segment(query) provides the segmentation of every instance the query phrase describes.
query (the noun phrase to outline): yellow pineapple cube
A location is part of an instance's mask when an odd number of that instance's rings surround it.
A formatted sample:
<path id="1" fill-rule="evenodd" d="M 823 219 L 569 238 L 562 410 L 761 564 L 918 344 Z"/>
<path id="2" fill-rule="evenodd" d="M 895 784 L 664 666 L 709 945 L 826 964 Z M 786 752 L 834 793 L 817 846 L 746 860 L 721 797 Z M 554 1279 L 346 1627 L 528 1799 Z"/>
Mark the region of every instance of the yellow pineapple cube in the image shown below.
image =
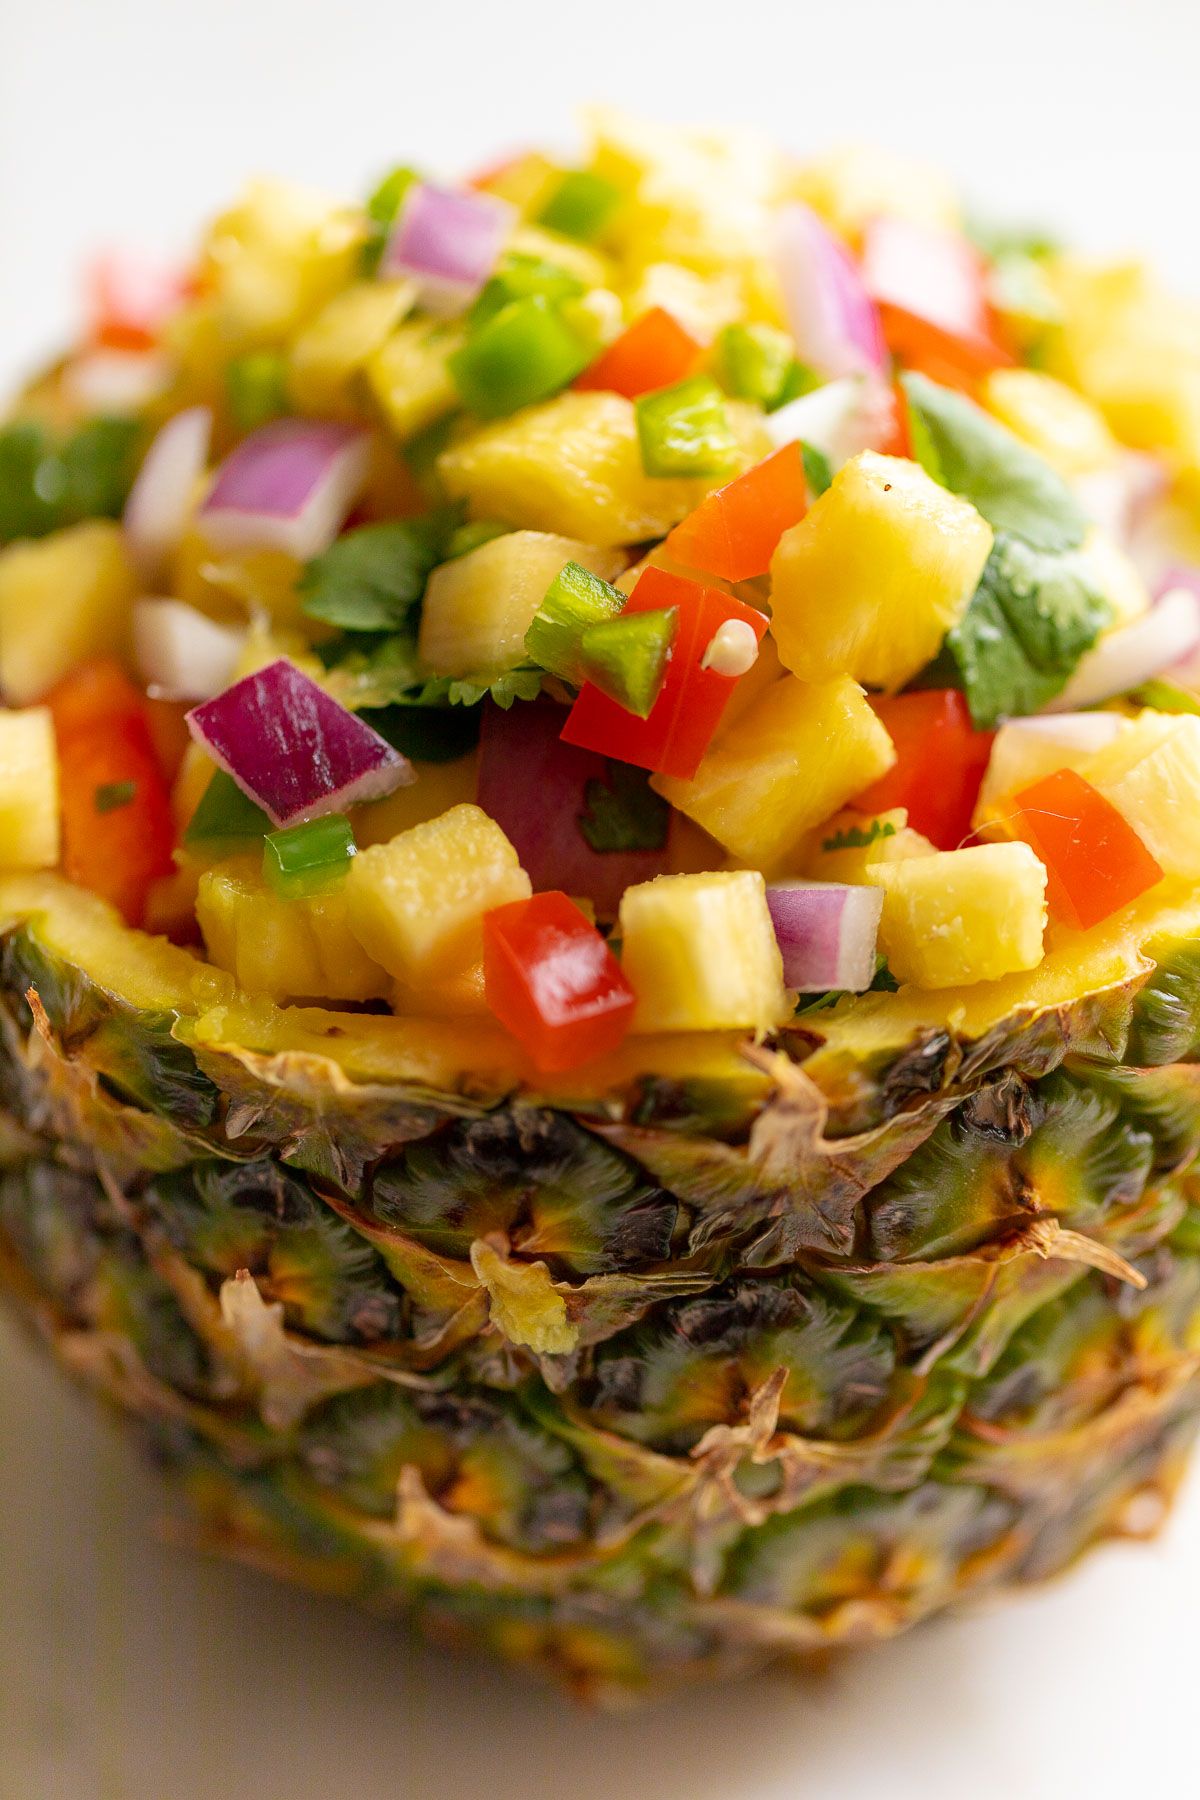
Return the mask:
<path id="1" fill-rule="evenodd" d="M 478 753 L 473 753 L 445 763 L 414 762 L 417 780 L 379 800 L 355 808 L 352 817 L 356 842 L 361 850 L 377 844 L 385 844 L 402 832 L 434 819 L 458 804 L 475 801 L 478 777 Z"/>
<path id="2" fill-rule="evenodd" d="M 808 684 L 788 676 L 768 686 L 754 703 L 719 732 L 691 782 L 661 775 L 651 778 L 655 789 L 738 858 L 759 868 L 773 869 L 806 833 L 884 773 L 896 760 L 890 738 L 856 684 L 847 678 Z"/>
<path id="3" fill-rule="evenodd" d="M 422 608 L 418 647 L 421 662 L 436 675 L 463 676 L 506 669 L 525 660 L 524 638 L 552 581 L 570 560 L 607 579 L 618 573 L 626 558 L 618 551 L 599 549 L 581 541 L 538 531 L 515 531 L 493 539 L 433 570 L 428 583 Z"/>
<path id="4" fill-rule="evenodd" d="M 459 804 L 437 818 L 406 830 L 389 842 L 365 849 L 354 858 L 347 881 L 350 924 L 366 951 L 409 989 L 417 990 L 467 970 L 482 954 L 482 917 L 489 909 L 530 896 L 532 887 L 510 842 L 497 824 L 475 804 Z"/>
<path id="5" fill-rule="evenodd" d="M 447 366 L 447 357 L 463 343 L 464 332 L 460 324 L 420 318 L 401 324 L 365 362 L 366 381 L 393 434 L 402 441 L 413 437 L 457 407 L 459 398 Z"/>
<path id="6" fill-rule="evenodd" d="M 878 885 L 872 871 L 875 865 L 934 853 L 936 846 L 907 823 L 908 815 L 903 807 L 868 816 L 851 810 L 842 811 L 817 828 L 800 861 L 800 872 L 808 878 L 840 884 Z"/>
<path id="7" fill-rule="evenodd" d="M 232 974 L 243 992 L 265 994 L 277 1002 L 301 999 L 360 1001 L 387 996 L 390 986 L 386 972 L 366 954 L 348 925 L 346 881 L 305 899 L 288 899 L 275 894 L 263 878 L 259 857 L 243 856 L 226 859 L 200 875 L 196 903 L 196 913 L 211 961 Z"/>
<path id="8" fill-rule="evenodd" d="M 1162 714 L 1146 711 L 1084 766 L 1081 773 L 1113 804 L 1139 836 L 1166 873 L 1194 880 L 1200 877 L 1200 716 Z"/>
<path id="9" fill-rule="evenodd" d="M 218 218 L 210 231 L 201 272 L 226 352 L 258 344 L 272 345 L 287 337 L 354 277 L 365 234 L 361 216 L 304 187 L 273 180 L 258 180 L 250 183 L 235 206 Z"/>
<path id="10" fill-rule="evenodd" d="M 945 635 L 966 610 L 992 546 L 993 532 L 971 504 L 941 489 L 916 463 L 867 451 L 847 462 L 801 522 L 784 533 L 771 564 L 772 627 L 781 659 L 801 680 L 818 681 L 840 674 L 890 691 L 900 687 L 935 657 Z"/>
<path id="11" fill-rule="evenodd" d="M 394 1010 L 403 1015 L 448 1018 L 489 1016 L 490 1011 L 486 999 L 483 960 L 479 958 L 464 969 L 437 982 L 426 982 L 413 986 L 397 981 L 393 986 L 391 999 Z"/>
<path id="12" fill-rule="evenodd" d="M 728 473 L 711 482 L 647 477 L 642 467 L 633 403 L 619 394 L 603 392 L 569 392 L 485 426 L 447 448 L 438 459 L 438 472 L 451 498 L 466 498 L 474 517 L 517 520 L 544 532 L 559 533 L 598 545 L 615 546 L 661 537 L 694 508 L 710 487 L 731 478 Z M 757 411 L 731 402 L 726 410 L 742 451 L 742 468 L 768 454 L 772 445 Z"/>
<path id="13" fill-rule="evenodd" d="M 1002 828 L 1005 817 L 1012 812 L 1014 794 L 1063 768 L 1086 775 L 1096 754 L 1130 729 L 1129 723 L 1117 713 L 1098 711 L 1074 714 L 1042 715 L 1009 721 L 1001 726 L 995 737 L 971 822 L 975 830 Z"/>
<path id="14" fill-rule="evenodd" d="M 52 716 L 46 708 L 30 708 L 20 711 L 0 710 L 0 867 L 7 870 L 52 868 L 58 864 L 60 849 L 58 763 Z"/>
<path id="15" fill-rule="evenodd" d="M 124 550 L 120 527 L 111 521 L 91 521 L 59 531 L 37 541 L 16 541 L 0 552 L 0 685 L 9 701 L 20 706 L 38 699 L 75 665 L 101 654 L 124 654 L 130 640 L 132 607 L 139 585 Z"/>
<path id="16" fill-rule="evenodd" d="M 936 989 L 966 985 L 1037 967 L 1044 955 L 1046 870 L 1026 844 L 1007 841 L 872 865 L 872 880 L 885 891 L 879 942 L 893 974 L 899 981 Z"/>
<path id="17" fill-rule="evenodd" d="M 854 242 L 872 217 L 883 214 L 935 228 L 958 230 L 961 226 L 961 211 L 953 184 L 947 174 L 937 166 L 905 158 L 866 144 L 850 144 L 834 149 L 798 170 L 794 190 L 842 236 Z"/>
<path id="18" fill-rule="evenodd" d="M 288 390 L 293 403 L 302 412 L 329 417 L 354 417 L 357 411 L 351 385 L 355 376 L 384 344 L 415 303 L 416 285 L 405 281 L 360 280 L 333 297 L 296 337 L 289 354 Z"/>
<path id="19" fill-rule="evenodd" d="M 984 381 L 981 396 L 985 407 L 1017 436 L 1068 478 L 1111 465 L 1117 457 L 1119 447 L 1100 410 L 1076 390 L 1054 377 L 1035 370 L 1015 367 L 994 370 Z"/>
<path id="20" fill-rule="evenodd" d="M 665 876 L 627 888 L 620 903 L 622 966 L 638 997 L 632 1030 L 642 1033 L 741 1028 L 767 1030 L 784 1022 L 792 1008 L 783 980 L 782 960 L 767 905 L 764 878 L 756 870 Z"/>

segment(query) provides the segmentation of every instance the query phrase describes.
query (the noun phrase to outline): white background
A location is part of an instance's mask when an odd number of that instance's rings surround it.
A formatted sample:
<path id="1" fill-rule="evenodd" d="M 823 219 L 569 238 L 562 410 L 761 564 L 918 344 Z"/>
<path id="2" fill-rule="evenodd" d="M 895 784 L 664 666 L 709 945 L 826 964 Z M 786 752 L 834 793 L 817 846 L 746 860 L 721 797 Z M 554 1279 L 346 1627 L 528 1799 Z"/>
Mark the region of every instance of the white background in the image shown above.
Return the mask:
<path id="1" fill-rule="evenodd" d="M 827 1800 L 1060 1800 L 1196 1794 L 1200 1746 L 1195 1693 L 1200 1574 L 1200 1493 L 1194 1487 L 1159 1546 L 1105 1550 L 1066 1583 L 995 1612 L 941 1624 L 803 1683 L 782 1677 L 686 1696 L 645 1714 L 613 1720 L 580 1715 L 519 1678 L 415 1648 L 402 1636 L 336 1607 L 161 1546 L 152 1536 L 158 1490 L 127 1450 L 9 1332 L 0 1329 L 0 1800 L 561 1800 Z M 665 5 L 662 0 L 464 0 L 421 8 L 403 0 L 0 0 L 0 377 L 7 381 L 52 347 L 74 318 L 73 278 L 85 253 L 109 241 L 178 245 L 251 171 L 284 173 L 354 193 L 388 163 L 409 158 L 448 173 L 514 144 L 569 140 L 575 104 L 601 98 L 662 116 L 756 122 L 799 148 L 864 135 L 947 162 L 974 196 L 1009 216 L 1062 226 L 1096 247 L 1147 249 L 1200 292 L 1196 94 L 1200 31 L 1196 0 L 728 0 Z"/>

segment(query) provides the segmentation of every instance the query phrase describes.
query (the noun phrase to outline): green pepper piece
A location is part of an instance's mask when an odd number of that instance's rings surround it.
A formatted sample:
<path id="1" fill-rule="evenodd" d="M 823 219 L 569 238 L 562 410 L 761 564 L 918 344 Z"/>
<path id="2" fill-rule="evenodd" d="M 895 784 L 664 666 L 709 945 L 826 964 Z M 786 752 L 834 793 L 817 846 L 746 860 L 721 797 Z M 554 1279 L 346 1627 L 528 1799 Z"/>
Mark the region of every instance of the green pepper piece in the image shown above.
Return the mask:
<path id="1" fill-rule="evenodd" d="M 346 875 L 356 848 L 352 827 L 345 815 L 331 814 L 267 834 L 263 848 L 263 875 L 268 884 L 278 896 L 289 899 L 307 898 L 321 891 Z"/>
<path id="2" fill-rule="evenodd" d="M 711 477 L 733 472 L 737 462 L 738 444 L 730 426 L 722 394 L 711 378 L 702 375 L 689 378 L 677 384 L 642 395 L 634 403 L 643 468 L 649 477 Z"/>
<path id="3" fill-rule="evenodd" d="M 678 627 L 678 607 L 642 611 L 605 620 L 584 630 L 579 641 L 580 664 L 587 679 L 619 704 L 642 719 L 648 717 L 660 693 L 669 655 Z"/>

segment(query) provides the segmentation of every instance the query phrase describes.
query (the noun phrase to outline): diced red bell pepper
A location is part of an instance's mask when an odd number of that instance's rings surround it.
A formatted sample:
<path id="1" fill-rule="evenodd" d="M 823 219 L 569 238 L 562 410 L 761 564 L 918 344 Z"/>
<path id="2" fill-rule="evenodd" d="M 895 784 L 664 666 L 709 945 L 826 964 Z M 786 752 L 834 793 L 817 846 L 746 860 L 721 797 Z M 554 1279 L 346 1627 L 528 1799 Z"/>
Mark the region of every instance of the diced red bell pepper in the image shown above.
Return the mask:
<path id="1" fill-rule="evenodd" d="M 576 1068 L 617 1047 L 628 1031 L 635 1004 L 634 992 L 601 934 L 565 893 L 551 891 L 496 908 L 483 918 L 485 995 L 489 1007 L 504 1026 L 516 1037 L 540 1072 L 555 1072 Z"/>
<path id="2" fill-rule="evenodd" d="M 865 283 L 879 309 L 888 348 L 901 363 L 951 385 L 972 387 L 991 369 L 1012 364 L 1014 358 L 999 340 L 997 318 L 987 298 L 985 263 L 972 244 L 961 234 L 882 215 L 869 223 L 864 233 L 862 266 Z"/>
<path id="3" fill-rule="evenodd" d="M 760 642 L 768 623 L 765 616 L 733 597 L 685 577 L 651 567 L 643 572 L 621 614 L 677 607 L 678 628 L 658 697 L 647 718 L 643 720 L 587 682 L 568 716 L 562 741 L 657 772 L 688 780 L 694 776 L 738 679 L 701 666 L 704 656 L 719 628 L 729 620 L 745 621 Z"/>
<path id="4" fill-rule="evenodd" d="M 142 924 L 147 894 L 153 882 L 172 872 L 175 835 L 168 785 L 154 747 L 143 698 L 116 663 L 106 660 L 84 665 L 63 680 L 46 698 L 54 721 L 59 758 L 64 871 L 68 878 L 110 900 L 131 925 Z"/>
<path id="5" fill-rule="evenodd" d="M 880 453 L 915 461 L 915 450 L 911 426 L 911 418 L 907 396 L 900 381 L 896 379 L 892 385 L 892 416 L 889 430 L 885 440 L 878 445 Z"/>
<path id="6" fill-rule="evenodd" d="M 666 538 L 666 549 L 678 562 L 735 583 L 766 573 L 782 534 L 803 518 L 808 506 L 808 492 L 799 442 L 792 441 L 725 486 L 709 494 Z"/>
<path id="7" fill-rule="evenodd" d="M 1144 843 L 1112 803 L 1077 772 L 1063 768 L 1014 795 L 1014 814 L 1006 820 L 1006 830 L 1029 845 L 1047 867 L 1047 898 L 1052 915 L 1068 924 L 1084 930 L 1098 923 L 1161 881 L 1164 872 Z"/>
<path id="8" fill-rule="evenodd" d="M 704 349 L 667 310 L 654 306 L 632 323 L 574 382 L 575 389 L 589 391 L 606 390 L 634 399 L 645 393 L 680 382 L 695 371 L 704 356 Z"/>
<path id="9" fill-rule="evenodd" d="M 193 282 L 179 269 L 159 266 L 125 255 L 109 254 L 94 261 L 87 281 L 91 342 L 109 348 L 134 351 L 150 349 L 157 343 L 163 326 L 195 288 Z"/>
<path id="10" fill-rule="evenodd" d="M 895 808 L 907 808 L 909 825 L 930 839 L 939 849 L 956 849 L 970 833 L 970 822 L 995 734 L 974 730 L 963 693 L 953 689 L 920 691 L 893 696 L 870 696 L 870 704 L 891 736 L 898 758 L 892 768 L 849 804 L 863 813 L 877 813 Z"/>

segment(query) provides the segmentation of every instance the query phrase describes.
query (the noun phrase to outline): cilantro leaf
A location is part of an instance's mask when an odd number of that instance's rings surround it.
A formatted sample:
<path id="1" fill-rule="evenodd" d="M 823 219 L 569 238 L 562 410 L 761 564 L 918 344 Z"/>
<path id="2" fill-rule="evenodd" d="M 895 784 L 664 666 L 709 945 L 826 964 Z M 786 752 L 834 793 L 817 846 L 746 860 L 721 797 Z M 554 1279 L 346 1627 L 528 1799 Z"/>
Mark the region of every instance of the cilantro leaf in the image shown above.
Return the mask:
<path id="1" fill-rule="evenodd" d="M 119 517 L 136 472 L 137 453 L 144 432 L 140 420 L 101 416 L 84 424 L 73 435 L 58 443 L 36 422 L 16 422 L 0 430 L 0 545 L 21 537 L 34 538 L 85 519 Z"/>
<path id="2" fill-rule="evenodd" d="M 442 556 L 447 524 L 442 516 L 425 517 L 364 526 L 343 535 L 325 553 L 307 564 L 299 581 L 302 611 L 308 616 L 353 632 L 394 631 L 407 622 L 410 611 L 422 597 L 430 572 Z"/>
<path id="3" fill-rule="evenodd" d="M 1062 690 L 1080 658 L 1090 649 L 1112 617 L 1112 606 L 1091 584 L 1079 558 L 1041 554 L 1018 537 L 1000 533 L 965 615 L 948 635 L 941 656 L 926 675 L 933 685 L 950 683 L 964 689 L 975 727 L 989 730 L 1003 718 L 1034 713 Z"/>
<path id="4" fill-rule="evenodd" d="M 895 825 L 890 821 L 874 818 L 867 829 L 852 826 L 823 841 L 822 846 L 823 851 L 836 851 L 869 847 L 874 842 L 895 835 Z"/>
<path id="5" fill-rule="evenodd" d="M 420 665 L 415 633 L 412 629 L 375 640 L 348 638 L 322 647 L 322 657 L 333 678 L 330 685 L 337 698 L 354 711 L 399 707 L 423 708 L 476 705 L 488 694 L 505 710 L 517 700 L 533 700 L 541 690 L 542 670 L 526 665 L 496 673 L 484 672 L 468 677 L 433 676 Z"/>
<path id="6" fill-rule="evenodd" d="M 936 459 L 936 469 L 929 469 L 947 488 L 971 501 L 993 527 L 1016 535 L 1038 550 L 1050 552 L 1074 548 L 1082 542 L 1088 521 L 1079 503 L 1062 477 L 1007 429 L 963 395 L 941 387 L 920 374 L 909 372 L 901 378 L 918 434 L 917 447 L 926 446 Z"/>
<path id="7" fill-rule="evenodd" d="M 815 446 L 807 442 L 801 442 L 801 453 L 806 485 L 812 497 L 816 499 L 830 487 L 833 477 L 833 471 L 828 457 Z"/>
<path id="8" fill-rule="evenodd" d="M 577 816 L 578 828 L 591 849 L 599 853 L 661 850 L 666 843 L 671 807 L 650 786 L 646 772 L 610 758 L 607 762 L 607 781 L 597 778 L 585 783 L 584 795 L 586 810 Z"/>

